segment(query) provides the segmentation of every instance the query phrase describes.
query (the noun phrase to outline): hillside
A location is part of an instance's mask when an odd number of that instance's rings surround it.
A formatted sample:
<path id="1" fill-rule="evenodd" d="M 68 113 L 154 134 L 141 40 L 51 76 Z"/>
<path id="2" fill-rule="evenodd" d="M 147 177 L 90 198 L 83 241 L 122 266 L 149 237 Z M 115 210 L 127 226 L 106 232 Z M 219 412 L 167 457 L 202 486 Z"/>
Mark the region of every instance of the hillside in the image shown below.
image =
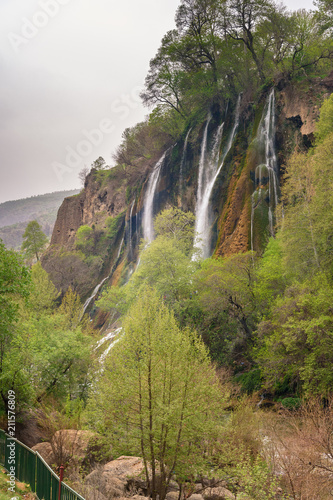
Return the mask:
<path id="1" fill-rule="evenodd" d="M 33 220 L 37 220 L 42 227 L 45 234 L 50 238 L 57 215 L 58 209 L 65 197 L 71 196 L 78 194 L 79 190 L 71 190 L 69 191 L 64 191 L 35 196 L 18 200 L 4 202 L 0 204 L 0 237 L 8 248 L 20 249 L 22 238 L 27 222 Z"/>
<path id="2" fill-rule="evenodd" d="M 28 436 L 33 424 L 40 428 L 38 449 L 50 464 L 66 464 L 66 476 L 86 498 L 149 497 L 153 500 L 216 500 L 241 498 L 250 500 L 325 499 L 332 495 L 333 433 L 333 237 L 333 10 L 331 0 L 317 0 L 317 11 L 289 11 L 274 0 L 182 0 L 176 12 L 176 28 L 165 35 L 149 69 L 141 99 L 153 109 L 143 122 L 125 130 L 111 169 L 101 156 L 94 162 L 80 193 L 65 198 L 60 206 L 48 248 L 37 263 L 27 268 L 21 255 L 0 245 L 0 321 L 2 338 L 0 412 L 4 416 L 17 400 L 16 411 L 28 420 L 19 431 Z M 130 458 L 143 465 L 133 474 L 119 473 L 119 460 Z M 89 440 L 83 454 L 77 453 L 73 445 L 79 433 Z"/>

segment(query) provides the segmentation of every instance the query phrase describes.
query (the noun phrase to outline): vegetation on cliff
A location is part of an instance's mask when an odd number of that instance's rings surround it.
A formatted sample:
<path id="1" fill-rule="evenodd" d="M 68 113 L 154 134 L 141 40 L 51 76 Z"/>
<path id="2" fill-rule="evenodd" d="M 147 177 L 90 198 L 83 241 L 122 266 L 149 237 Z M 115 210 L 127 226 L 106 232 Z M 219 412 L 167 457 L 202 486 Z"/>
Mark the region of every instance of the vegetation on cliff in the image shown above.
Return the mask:
<path id="1" fill-rule="evenodd" d="M 191 490 L 196 475 L 216 475 L 235 493 L 257 499 L 276 498 L 280 476 L 280 498 L 311 496 L 315 483 L 300 484 L 299 477 L 315 477 L 325 492 L 327 475 L 332 474 L 330 459 L 322 461 L 329 451 L 332 425 L 325 407 L 331 408 L 333 387 L 332 306 L 333 293 L 332 220 L 333 97 L 324 102 L 314 136 L 302 137 L 300 114 L 277 127 L 280 183 L 278 203 L 270 204 L 271 193 L 267 187 L 272 171 L 258 159 L 264 148 L 258 137 L 274 129 L 262 125 L 266 117 L 274 118 L 274 87 L 281 120 L 288 115 L 283 104 L 290 89 L 315 98 L 314 107 L 322 101 L 321 78 L 328 76 L 333 58 L 332 13 L 328 0 L 318 0 L 317 12 L 290 12 L 270 0 L 183 0 L 176 14 L 176 29 L 166 34 L 156 56 L 152 59 L 142 99 L 154 107 L 147 120 L 124 132 L 123 140 L 115 154 L 116 166 L 110 170 L 99 157 L 85 181 L 85 189 L 76 199 L 67 199 L 61 208 L 51 244 L 42 261 L 52 280 L 38 262 L 29 272 L 17 255 L 0 245 L 1 326 L 1 411 L 6 411 L 6 390 L 16 390 L 20 409 L 58 402 L 55 410 L 100 432 L 105 442 L 113 445 L 111 453 L 140 453 L 145 462 L 147 489 L 153 498 L 164 498 L 172 477 L 176 478 L 184 498 Z M 215 254 L 202 262 L 192 243 L 200 238 L 194 231 L 195 188 L 199 182 L 197 167 L 205 154 L 204 144 L 212 145 L 223 122 L 227 131 L 219 144 L 217 158 L 223 157 L 223 168 L 211 195 L 214 220 L 211 225 L 217 245 Z M 116 340 L 112 330 L 94 344 L 94 333 L 81 302 L 90 307 L 103 284 L 107 285 L 94 307 L 100 308 L 93 325 L 124 328 Z M 158 202 L 150 197 L 151 219 L 155 227 L 155 239 L 140 242 L 153 165 L 156 185 L 159 180 Z M 282 410 L 282 421 L 264 425 L 255 413 L 267 397 Z M 263 427 L 275 447 L 271 456 L 261 434 Z M 292 454 L 288 448 L 293 428 L 299 437 Z M 315 437 L 307 456 L 299 444 L 309 442 L 311 433 Z M 263 201 L 255 217 L 251 211 L 256 201 Z M 239 92 L 244 95 L 235 114 L 235 105 Z M 237 234 L 238 244 L 223 245 Z M 245 404 L 246 394 L 255 398 Z M 101 355 L 101 348 L 114 339 Z M 253 239 L 253 224 L 258 232 Z"/>

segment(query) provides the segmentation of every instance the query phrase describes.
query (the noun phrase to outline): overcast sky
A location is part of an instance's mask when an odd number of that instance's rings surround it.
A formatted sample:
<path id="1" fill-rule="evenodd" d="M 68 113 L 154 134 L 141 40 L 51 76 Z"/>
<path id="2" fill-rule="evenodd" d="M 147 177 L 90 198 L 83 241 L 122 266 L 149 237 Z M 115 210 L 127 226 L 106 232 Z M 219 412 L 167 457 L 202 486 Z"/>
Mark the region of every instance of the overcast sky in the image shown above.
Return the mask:
<path id="1" fill-rule="evenodd" d="M 166 31 L 174 27 L 174 16 L 179 0 L 17 0 L 0 0 L 0 150 L 1 154 L 0 191 L 0 202 L 61 190 L 79 187 L 78 173 L 85 165 L 89 166 L 99 156 L 103 156 L 108 164 L 112 164 L 111 154 L 120 142 L 123 129 L 142 120 L 148 111 L 142 107 L 138 96 L 149 67 L 149 61 L 155 54 Z M 286 0 L 285 4 L 289 9 L 312 8 L 312 0 Z"/>

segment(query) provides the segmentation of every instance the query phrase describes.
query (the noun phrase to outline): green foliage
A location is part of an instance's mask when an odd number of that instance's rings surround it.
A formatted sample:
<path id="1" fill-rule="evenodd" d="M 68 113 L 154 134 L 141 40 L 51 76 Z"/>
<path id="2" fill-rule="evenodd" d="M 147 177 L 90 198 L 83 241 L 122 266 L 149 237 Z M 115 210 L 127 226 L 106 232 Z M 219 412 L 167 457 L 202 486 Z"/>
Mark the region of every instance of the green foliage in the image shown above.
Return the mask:
<path id="1" fill-rule="evenodd" d="M 23 264 L 21 257 L 13 251 L 6 249 L 2 242 L 0 242 L 0 392 L 3 402 L 7 402 L 7 393 L 8 389 L 16 389 L 18 398 L 27 388 L 21 390 L 22 376 L 21 371 L 23 366 L 26 361 L 24 354 L 25 340 L 18 337 L 15 330 L 20 317 L 19 313 L 22 300 L 28 297 L 30 289 L 30 275 L 29 271 Z"/>
<path id="2" fill-rule="evenodd" d="M 260 369 L 256 368 L 253 369 L 243 374 L 239 374 L 235 377 L 235 381 L 241 385 L 242 391 L 246 392 L 247 394 L 251 394 L 255 391 L 260 389 L 261 387 L 262 380 L 261 379 L 261 373 Z"/>
<path id="3" fill-rule="evenodd" d="M 116 286 L 112 286 L 104 290 L 103 291 L 100 297 L 96 302 L 96 306 L 107 312 L 111 312 L 112 314 L 119 313 L 124 314 L 127 310 L 129 305 L 129 301 L 128 292 L 125 286 L 120 287 Z"/>
<path id="4" fill-rule="evenodd" d="M 284 217 L 279 216 L 281 229 L 279 236 L 282 248 L 284 265 L 288 273 L 299 279 L 313 275 L 320 270 L 332 275 L 333 270 L 331 229 L 333 221 L 332 217 L 333 197 L 330 187 L 333 181 L 333 132 L 322 132 L 321 140 L 308 155 L 296 153 L 288 161 L 286 178 L 282 188 L 282 199 L 284 207 Z M 320 130 L 325 131 L 325 114 L 321 126 Z M 322 108 L 327 111 L 327 101 Z"/>
<path id="5" fill-rule="evenodd" d="M 271 305 L 275 298 L 280 295 L 283 294 L 288 282 L 285 272 L 283 262 L 283 254 L 279 237 L 270 239 L 263 255 L 261 259 L 257 261 L 257 264 L 255 272 L 255 279 L 253 285 L 253 290 L 255 298 L 260 310 L 259 314 L 264 315 L 268 312 Z"/>
<path id="6" fill-rule="evenodd" d="M 164 127 L 174 124 L 174 130 L 183 129 L 185 117 L 194 116 L 199 109 L 208 109 L 213 102 L 219 102 L 221 93 L 227 99 L 234 99 L 236 94 L 246 90 L 258 92 L 281 80 L 301 80 L 330 73 L 330 63 L 333 57 L 333 43 L 329 35 L 332 30 L 333 22 L 332 9 L 328 6 L 330 0 L 319 0 L 321 5 L 320 14 L 305 10 L 291 11 L 271 0 L 247 0 L 223 2 L 212 0 L 204 2 L 183 0 L 177 10 L 176 17 L 176 28 L 165 35 L 155 57 L 151 61 L 142 97 L 145 104 L 156 107 L 152 116 L 155 121 L 159 120 Z"/>
<path id="7" fill-rule="evenodd" d="M 150 245 L 142 250 L 140 265 L 132 277 L 128 285 L 129 292 L 133 298 L 143 284 L 149 284 L 155 287 L 158 293 L 163 297 L 166 302 L 176 307 L 182 299 L 188 298 L 193 291 L 192 277 L 197 265 L 187 256 L 183 252 L 177 240 L 168 238 L 165 236 L 158 236 Z"/>
<path id="8" fill-rule="evenodd" d="M 210 349 L 213 359 L 222 364 L 232 365 L 236 370 L 245 368 L 250 360 L 248 356 L 248 348 L 251 342 L 256 312 L 256 306 L 253 293 L 254 270 L 253 265 L 253 256 L 250 252 L 243 255 L 236 255 L 230 258 L 220 259 L 208 259 L 202 263 L 202 267 L 196 274 L 194 278 L 193 289 L 196 293 L 188 304 L 188 308 L 183 308 L 184 319 L 198 329 Z"/>
<path id="9" fill-rule="evenodd" d="M 145 169 L 146 162 L 152 158 L 160 155 L 161 150 L 164 150 L 170 143 L 170 131 L 166 133 L 162 120 L 154 120 L 154 111 L 146 121 L 136 124 L 134 127 L 125 129 L 122 136 L 122 142 L 114 154 L 114 158 L 118 166 L 117 168 L 121 168 L 125 171 L 134 167 L 136 169 L 142 165 Z M 137 184 L 133 184 L 134 189 Z"/>
<path id="10" fill-rule="evenodd" d="M 91 165 L 91 168 L 97 170 L 102 170 L 106 168 L 107 168 L 106 162 L 103 157 L 99 156 Z"/>
<path id="11" fill-rule="evenodd" d="M 284 408 L 288 410 L 296 410 L 300 408 L 301 404 L 301 399 L 296 397 L 289 397 L 287 398 L 281 398 L 280 401 L 283 407 Z"/>
<path id="12" fill-rule="evenodd" d="M 146 465 L 150 465 L 152 472 L 151 477 L 146 468 L 146 475 L 152 497 L 165 498 L 166 488 L 174 474 L 179 480 L 192 472 L 198 473 L 205 462 L 203 451 L 214 432 L 218 416 L 221 410 L 223 397 L 214 370 L 210 364 L 207 350 L 198 336 L 189 330 L 180 330 L 172 313 L 161 301 L 158 294 L 145 287 L 131 308 L 123 323 L 123 334 L 110 352 L 98 388 L 91 394 L 90 407 L 90 418 L 93 425 L 108 431 L 118 453 L 135 454 L 140 453 Z M 161 480 L 156 482 L 158 474 Z"/>
<path id="13" fill-rule="evenodd" d="M 290 380 L 290 390 L 302 389 L 305 394 L 327 394 L 332 390 L 333 380 L 331 367 L 333 360 L 332 338 L 333 334 L 332 316 L 330 311 L 333 297 L 333 290 L 323 274 L 315 276 L 311 281 L 300 284 L 295 284 L 287 289 L 284 296 L 277 298 L 271 310 L 270 318 L 260 323 L 258 329 L 258 341 L 257 358 L 267 385 L 272 388 L 279 382 L 285 379 Z"/>
<path id="14" fill-rule="evenodd" d="M 13 492 L 8 489 L 9 485 L 8 472 L 3 469 L 0 472 L 0 500 L 11 500 L 13 497 Z M 15 500 L 33 500 L 34 495 L 31 491 L 30 486 L 24 483 L 16 481 L 15 486 Z"/>
<path id="15" fill-rule="evenodd" d="M 68 319 L 69 313 L 66 318 L 59 312 L 52 315 L 44 315 L 36 320 L 32 318 L 25 323 L 24 327 L 29 338 L 29 351 L 31 362 L 29 377 L 31 386 L 34 391 L 37 401 L 42 401 L 51 394 L 60 400 L 64 400 L 69 394 L 73 398 L 83 397 L 87 389 L 87 372 L 91 361 L 90 346 L 91 342 L 88 336 L 83 333 L 81 328 Z M 76 311 L 72 310 L 69 316 L 76 317 Z"/>
<path id="16" fill-rule="evenodd" d="M 106 219 L 106 225 L 107 229 L 106 236 L 109 240 L 113 240 L 117 234 L 123 222 L 123 221 L 125 214 L 124 212 L 115 217 L 111 217 L 111 216 Z"/>
<path id="17" fill-rule="evenodd" d="M 22 251 L 24 251 L 27 257 L 31 258 L 35 257 L 38 262 L 40 254 L 45 247 L 48 241 L 47 237 L 43 232 L 40 226 L 36 220 L 29 222 L 23 235 Z"/>
<path id="18" fill-rule="evenodd" d="M 50 279 L 46 271 L 41 266 L 40 262 L 38 262 L 32 266 L 31 271 L 32 284 L 30 294 L 29 301 L 31 309 L 38 314 L 42 311 L 51 311 L 54 307 L 54 303 L 57 297 L 58 297 L 58 293 L 54 285 Z"/>
<path id="19" fill-rule="evenodd" d="M 72 329 L 77 327 L 82 318 L 82 305 L 79 297 L 70 286 L 63 298 L 60 306 L 58 309 L 58 313 L 61 315 L 63 324 L 65 328 Z"/>
<path id="20" fill-rule="evenodd" d="M 92 228 L 87 225 L 83 225 L 78 228 L 76 235 L 76 248 L 82 251 L 86 254 L 88 254 L 92 252 L 94 248 L 94 232 Z"/>
<path id="21" fill-rule="evenodd" d="M 141 287 L 148 284 L 154 287 L 166 303 L 172 306 L 178 312 L 181 301 L 188 299 L 194 290 L 191 280 L 198 265 L 191 260 L 193 237 L 194 216 L 190 213 L 185 213 L 178 209 L 172 208 L 162 211 L 155 219 L 154 226 L 158 236 L 149 246 L 141 245 L 140 264 L 126 286 L 119 288 L 112 287 L 104 291 L 96 305 L 106 311 L 119 312 L 123 313 L 135 299 Z M 118 219 L 110 219 L 111 231 L 116 232 L 120 220 L 118 215 Z"/>
<path id="22" fill-rule="evenodd" d="M 194 232 L 195 216 L 190 212 L 184 212 L 178 208 L 172 207 L 173 208 L 166 209 L 156 216 L 154 222 L 154 228 L 157 236 L 164 236 L 177 242 L 186 255 L 189 255 L 192 250 L 194 237 Z"/>
<path id="23" fill-rule="evenodd" d="M 50 310 L 55 296 L 54 290 L 38 263 L 33 271 L 32 294 L 28 308 L 21 307 L 19 318 L 20 322 L 11 336 L 7 336 L 6 342 L 1 361 L 1 394 L 5 403 L 8 389 L 15 389 L 18 410 L 22 410 L 24 406 L 42 402 L 50 396 L 56 397 L 61 404 L 69 395 L 73 398 L 82 398 L 85 394 L 88 382 L 87 373 L 91 360 L 90 339 L 88 335 L 89 329 L 86 318 L 79 324 L 82 313 L 82 306 L 78 297 L 70 289 L 64 298 L 61 307 L 56 311 Z M 34 303 L 35 285 L 42 284 L 47 296 L 44 301 L 43 305 Z"/>

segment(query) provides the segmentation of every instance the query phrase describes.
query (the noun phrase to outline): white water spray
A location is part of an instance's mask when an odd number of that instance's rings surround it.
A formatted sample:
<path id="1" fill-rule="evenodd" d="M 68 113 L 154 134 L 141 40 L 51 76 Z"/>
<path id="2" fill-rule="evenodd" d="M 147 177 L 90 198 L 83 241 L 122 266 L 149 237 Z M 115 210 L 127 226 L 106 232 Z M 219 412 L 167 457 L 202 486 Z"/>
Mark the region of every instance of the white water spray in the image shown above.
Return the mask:
<path id="1" fill-rule="evenodd" d="M 182 196 L 183 182 L 183 171 L 186 159 L 187 146 L 190 133 L 192 129 L 193 128 L 190 128 L 187 133 L 184 144 L 182 156 L 181 160 L 180 171 L 179 186 L 179 190 L 180 196 Z"/>
<path id="2" fill-rule="evenodd" d="M 103 283 L 107 280 L 109 276 L 108 276 L 102 280 L 95 288 L 92 294 L 85 302 L 83 306 L 83 311 L 82 316 L 83 316 L 87 308 L 92 300 L 94 299 Z"/>
<path id="3" fill-rule="evenodd" d="M 160 159 L 156 164 L 149 178 L 144 204 L 143 221 L 142 220 L 143 232 L 143 236 L 145 240 L 149 243 L 154 240 L 153 216 L 153 206 L 155 194 L 160 173 L 166 154 L 166 151 Z"/>
<path id="4" fill-rule="evenodd" d="M 220 125 L 216 133 L 213 146 L 212 151 L 208 160 L 205 159 L 206 155 L 203 150 L 207 143 L 207 137 L 204 136 L 202 146 L 199 170 L 199 176 L 197 196 L 196 214 L 195 229 L 196 233 L 195 246 L 200 250 L 200 257 L 205 259 L 210 256 L 211 244 L 211 230 L 209 217 L 210 213 L 210 200 L 214 185 L 219 174 L 223 166 L 225 159 L 231 148 L 236 134 L 239 123 L 239 117 L 241 97 L 239 95 L 236 108 L 234 124 L 220 162 L 219 161 L 219 153 L 223 130 L 224 122 Z M 205 132 L 208 129 L 206 124 Z"/>
<path id="5" fill-rule="evenodd" d="M 135 199 L 134 199 L 131 206 L 130 210 L 129 219 L 128 224 L 129 222 L 129 252 L 128 250 L 129 255 L 129 259 L 132 259 L 132 239 L 133 235 L 132 226 L 132 215 L 135 202 Z"/>
<path id="6" fill-rule="evenodd" d="M 81 315 L 80 320 L 81 320 L 86 310 L 93 299 L 95 298 L 105 281 L 111 276 L 115 266 L 120 256 L 120 255 L 124 241 L 124 235 L 119 246 L 115 262 L 109 275 L 102 280 L 95 288 L 93 291 L 92 295 L 86 300 L 83 306 L 83 311 Z"/>
<path id="7" fill-rule="evenodd" d="M 113 346 L 119 341 L 122 328 L 120 327 L 116 329 L 106 333 L 96 344 L 94 349 L 95 351 L 101 347 L 104 344 L 109 341 L 111 341 L 100 356 L 98 361 L 102 364 L 104 363 L 105 359 Z M 117 337 L 119 338 L 114 338 Z"/>
<path id="8" fill-rule="evenodd" d="M 203 188 L 204 174 L 207 152 L 207 147 L 208 127 L 212 117 L 210 113 L 208 115 L 204 132 L 201 147 L 201 151 L 199 164 L 198 175 L 198 182 L 197 197 L 196 212 L 198 212 L 198 207 L 200 207 L 203 193 Z"/>
<path id="9" fill-rule="evenodd" d="M 256 137 L 259 149 L 259 164 L 255 170 L 255 188 L 252 197 L 251 224 L 251 250 L 254 250 L 254 213 L 257 206 L 268 197 L 268 210 L 269 230 L 271 235 L 274 236 L 274 225 L 273 216 L 274 210 L 278 203 L 278 170 L 277 159 L 275 149 L 275 98 L 274 89 L 272 89 L 268 97 L 267 108 L 261 119 Z"/>

